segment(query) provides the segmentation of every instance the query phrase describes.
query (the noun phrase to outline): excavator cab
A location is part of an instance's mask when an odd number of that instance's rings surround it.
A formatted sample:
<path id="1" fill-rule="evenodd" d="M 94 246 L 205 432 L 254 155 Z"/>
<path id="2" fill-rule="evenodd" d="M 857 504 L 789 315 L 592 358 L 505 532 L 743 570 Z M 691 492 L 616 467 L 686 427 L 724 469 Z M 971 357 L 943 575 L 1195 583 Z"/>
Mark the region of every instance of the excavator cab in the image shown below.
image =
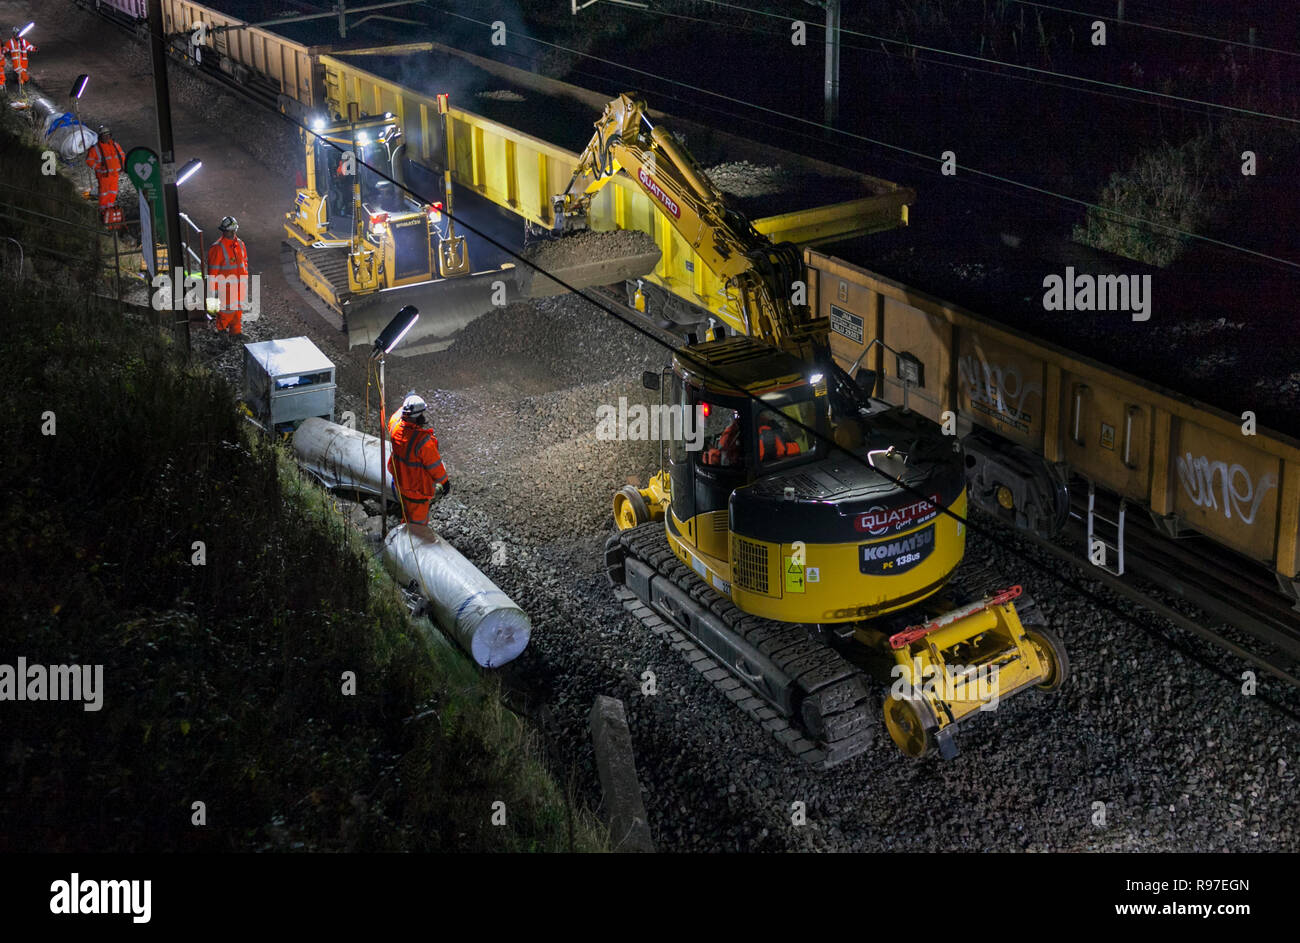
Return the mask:
<path id="1" fill-rule="evenodd" d="M 802 359 L 749 337 L 736 336 L 679 349 L 660 409 L 670 417 L 682 416 L 681 429 L 659 430 L 669 442 L 661 479 L 640 493 L 640 505 L 629 494 L 616 501 L 615 516 L 622 528 L 662 515 L 673 552 L 746 613 L 789 623 L 826 624 L 859 622 L 919 603 L 942 590 L 962 557 L 965 540 L 961 523 L 942 510 L 965 514 L 966 498 L 963 458 L 948 439 L 915 414 L 886 406 L 871 418 L 864 440 L 851 456 L 834 449 L 827 377 Z M 641 506 L 647 515 L 618 512 Z"/>
<path id="2" fill-rule="evenodd" d="M 735 339 L 702 346 L 716 349 L 719 345 L 748 354 L 747 363 L 734 364 L 743 374 L 743 390 L 680 358 L 673 373 L 667 396 L 673 408 L 692 421 L 683 423 L 684 435 L 671 437 L 667 464 L 672 496 L 671 511 L 702 552 L 725 560 L 728 554 L 726 520 L 731 494 L 775 470 L 786 470 L 818 460 L 824 450 L 810 430 L 825 434 L 827 426 L 825 390 L 810 382 L 804 364 L 775 350 Z"/>

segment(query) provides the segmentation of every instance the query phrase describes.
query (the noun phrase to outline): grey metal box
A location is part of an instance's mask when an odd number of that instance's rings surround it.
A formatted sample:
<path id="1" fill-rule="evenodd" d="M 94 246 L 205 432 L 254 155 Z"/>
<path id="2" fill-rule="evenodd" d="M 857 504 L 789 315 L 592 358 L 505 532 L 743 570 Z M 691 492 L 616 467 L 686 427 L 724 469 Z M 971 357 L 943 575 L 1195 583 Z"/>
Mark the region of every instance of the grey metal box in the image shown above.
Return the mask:
<path id="1" fill-rule="evenodd" d="M 305 336 L 244 345 L 244 399 L 258 420 L 269 429 L 295 428 L 305 418 L 318 417 L 334 421 L 335 365 Z"/>

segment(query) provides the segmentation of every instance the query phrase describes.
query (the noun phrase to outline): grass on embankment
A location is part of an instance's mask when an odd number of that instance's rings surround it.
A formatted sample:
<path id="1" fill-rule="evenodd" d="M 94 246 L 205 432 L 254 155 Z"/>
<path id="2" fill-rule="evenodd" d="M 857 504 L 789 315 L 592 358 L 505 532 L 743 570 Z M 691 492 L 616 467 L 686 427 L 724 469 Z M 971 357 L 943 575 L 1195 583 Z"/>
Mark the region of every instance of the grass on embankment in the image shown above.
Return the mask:
<path id="1" fill-rule="evenodd" d="M 533 737 L 500 703 L 498 687 L 448 644 L 429 646 L 409 619 L 399 593 L 325 494 L 302 478 L 285 452 L 242 421 L 231 390 L 217 375 L 184 366 L 169 339 L 140 321 L 131 321 L 39 262 L 37 275 L 17 283 L 6 271 L 0 293 L 0 377 L 3 514 L 0 542 L 0 664 L 103 664 L 103 708 L 89 713 L 78 703 L 0 701 L 0 850 L 591 850 L 605 843 L 590 814 L 576 808 L 540 765 Z M 38 181 L 58 198 L 75 198 L 65 180 Z M 343 694 L 344 672 L 355 672 L 356 694 Z M 195 802 L 206 805 L 206 825 L 193 825 Z M 493 825 L 493 804 L 504 802 L 505 825 Z M 195 542 L 202 542 L 205 561 L 197 566 Z M 28 231 L 27 255 L 37 251 Z"/>

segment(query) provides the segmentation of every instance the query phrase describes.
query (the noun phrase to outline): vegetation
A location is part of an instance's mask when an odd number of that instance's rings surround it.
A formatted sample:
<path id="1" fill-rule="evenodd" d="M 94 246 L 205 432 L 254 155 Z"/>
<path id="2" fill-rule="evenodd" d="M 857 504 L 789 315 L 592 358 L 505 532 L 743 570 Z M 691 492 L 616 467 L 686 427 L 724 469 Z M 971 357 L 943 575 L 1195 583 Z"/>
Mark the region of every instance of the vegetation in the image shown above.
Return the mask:
<path id="1" fill-rule="evenodd" d="M 1292 134 L 1267 130 L 1237 122 L 1226 122 L 1179 145 L 1170 145 L 1144 152 L 1129 170 L 1113 173 L 1097 199 L 1102 209 L 1089 209 L 1085 225 L 1074 227 L 1075 241 L 1162 268 L 1172 262 L 1197 241 L 1169 230 L 1206 234 L 1230 229 L 1233 208 L 1252 178 L 1242 175 L 1243 153 L 1249 150 L 1257 155 L 1256 174 L 1291 164 L 1300 148 L 1300 138 Z M 1134 221 L 1135 217 L 1159 225 L 1143 225 Z"/>
<path id="2" fill-rule="evenodd" d="M 81 703 L 1 702 L 0 851 L 281 850 L 593 850 L 604 846 L 601 830 L 545 773 L 534 738 L 500 703 L 500 690 L 427 625 L 412 623 L 400 593 L 326 495 L 301 477 L 287 453 L 243 422 L 231 390 L 219 376 L 186 365 L 168 336 L 87 290 L 98 274 L 42 249 L 42 240 L 64 254 L 93 254 L 94 235 L 68 224 L 57 239 L 5 209 L 0 236 L 18 238 L 35 266 L 19 279 L 6 267 L 0 309 L 8 335 L 0 351 L 4 509 L 0 548 L 0 663 L 103 665 L 103 709 L 85 712 Z M 72 210 L 78 197 L 63 178 L 24 173 L 40 154 L 1 139 L 12 177 L 32 190 L 19 201 Z M 493 803 L 504 802 L 505 824 L 493 824 Z M 196 801 L 205 803 L 206 825 L 194 825 Z M 344 693 L 347 672 L 355 673 L 355 694 Z"/>

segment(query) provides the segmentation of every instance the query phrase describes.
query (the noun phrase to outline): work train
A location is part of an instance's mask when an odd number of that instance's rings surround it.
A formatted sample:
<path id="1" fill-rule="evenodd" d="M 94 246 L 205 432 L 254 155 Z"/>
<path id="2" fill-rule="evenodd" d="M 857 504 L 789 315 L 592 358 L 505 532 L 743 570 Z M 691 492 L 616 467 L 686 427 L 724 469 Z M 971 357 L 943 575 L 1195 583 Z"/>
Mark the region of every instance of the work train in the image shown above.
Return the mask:
<path id="1" fill-rule="evenodd" d="M 857 377 L 874 370 L 876 395 L 902 403 L 964 437 L 972 502 L 1014 525 L 1044 537 L 1061 531 L 1072 512 L 1085 520 L 1091 561 L 1113 572 L 1124 570 L 1124 531 L 1139 519 L 1170 541 L 1201 534 L 1240 569 L 1243 587 L 1271 584 L 1275 599 L 1300 611 L 1300 440 L 1251 425 L 1240 417 L 994 323 L 985 317 L 816 248 L 846 235 L 841 211 L 877 216 L 878 229 L 906 221 L 911 192 L 865 176 L 862 200 L 754 219 L 757 230 L 803 246 L 810 305 L 831 323 L 834 358 Z M 351 101 L 368 114 L 391 113 L 403 129 L 410 161 L 439 174 L 445 152 L 454 184 L 549 230 L 554 222 L 551 198 L 570 177 L 578 154 L 507 122 L 485 102 L 453 103 L 444 142 L 436 89 L 415 89 L 382 74 L 374 52 L 309 42 L 323 33 L 299 27 L 212 29 L 240 24 L 236 18 L 188 0 L 162 0 L 165 29 L 177 54 L 275 99 L 281 110 L 303 121 L 314 115 L 346 115 Z M 657 292 L 663 312 L 708 312 L 717 294 L 708 274 L 658 216 L 645 191 L 629 185 L 609 188 L 593 206 L 593 228 L 641 228 L 657 240 L 664 258 L 640 288 Z M 598 116 L 608 97 L 432 43 L 392 47 L 390 60 L 418 51 L 452 56 L 532 96 Z M 1300 656 L 1300 626 L 1294 617 L 1257 634 L 1293 656 Z M 143 16 L 144 0 L 83 0 L 136 21 Z M 198 23 L 207 25 L 200 57 L 191 44 Z M 1215 614 L 1230 617 L 1230 599 Z M 1190 590 L 1197 576 L 1183 573 Z"/>

